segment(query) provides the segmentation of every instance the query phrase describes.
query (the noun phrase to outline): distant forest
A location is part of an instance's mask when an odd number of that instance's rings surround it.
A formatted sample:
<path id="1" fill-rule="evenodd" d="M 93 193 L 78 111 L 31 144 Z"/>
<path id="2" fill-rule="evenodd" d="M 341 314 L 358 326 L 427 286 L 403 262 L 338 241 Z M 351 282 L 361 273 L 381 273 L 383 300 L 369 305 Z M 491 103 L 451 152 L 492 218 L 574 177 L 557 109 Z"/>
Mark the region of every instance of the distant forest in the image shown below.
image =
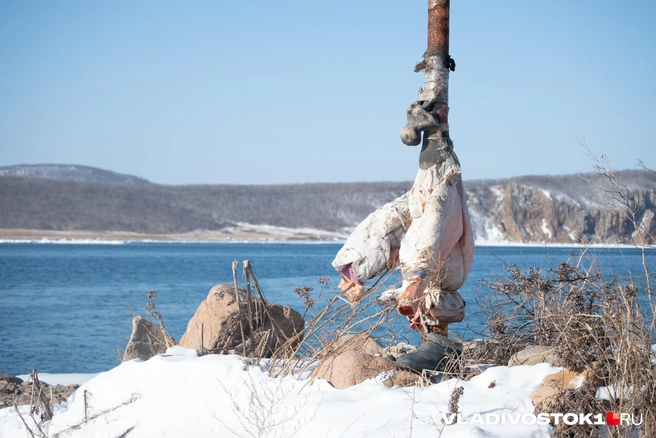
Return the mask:
<path id="1" fill-rule="evenodd" d="M 131 184 L 65 181 L 18 177 L 0 177 L 0 228 L 14 229 L 110 231 L 125 231 L 160 234 L 189 232 L 195 230 L 219 230 L 236 222 L 273 225 L 293 228 L 308 227 L 333 231 L 352 226 L 380 205 L 404 193 L 411 186 L 410 182 L 352 183 L 245 186 L 231 185 L 200 185 L 172 186 L 149 184 Z"/>

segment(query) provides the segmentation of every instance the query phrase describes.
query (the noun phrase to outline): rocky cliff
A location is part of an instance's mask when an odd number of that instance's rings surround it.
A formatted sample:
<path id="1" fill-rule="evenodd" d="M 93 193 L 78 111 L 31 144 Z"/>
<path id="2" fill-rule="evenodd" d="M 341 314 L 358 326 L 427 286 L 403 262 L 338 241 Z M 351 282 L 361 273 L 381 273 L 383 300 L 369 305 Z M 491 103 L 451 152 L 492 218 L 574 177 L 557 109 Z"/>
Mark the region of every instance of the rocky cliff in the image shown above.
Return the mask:
<path id="1" fill-rule="evenodd" d="M 503 180 L 471 181 L 466 185 L 470 211 L 477 241 L 481 243 L 513 242 L 578 243 L 582 242 L 599 243 L 654 243 L 653 238 L 656 234 L 656 173 L 644 170 L 617 172 L 617 179 L 593 174 L 557 176 L 529 176 Z"/>

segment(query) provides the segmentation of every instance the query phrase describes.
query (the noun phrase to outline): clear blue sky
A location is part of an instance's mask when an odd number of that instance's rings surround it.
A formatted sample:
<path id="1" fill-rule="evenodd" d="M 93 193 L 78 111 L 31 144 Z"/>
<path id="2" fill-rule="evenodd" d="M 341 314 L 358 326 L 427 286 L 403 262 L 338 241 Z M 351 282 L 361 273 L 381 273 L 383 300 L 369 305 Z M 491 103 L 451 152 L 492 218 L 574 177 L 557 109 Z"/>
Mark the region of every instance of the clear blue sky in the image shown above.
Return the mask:
<path id="1" fill-rule="evenodd" d="M 1 0 L 0 5 L 0 166 L 24 163 L 52 163 L 83 164 L 141 176 L 165 184 L 217 183 L 244 184 L 355 181 L 413 180 L 417 167 L 419 148 L 405 147 L 399 140 L 407 106 L 416 98 L 423 76 L 412 71 L 426 47 L 426 0 L 292 1 L 39 1 Z M 592 152 L 607 155 L 616 169 L 632 168 L 640 158 L 651 168 L 656 167 L 656 2 L 589 0 L 451 0 L 451 53 L 458 65 L 450 84 L 450 128 L 466 179 L 493 178 L 530 174 L 560 174 L 591 171 L 590 159 L 575 137 L 585 137 Z"/>

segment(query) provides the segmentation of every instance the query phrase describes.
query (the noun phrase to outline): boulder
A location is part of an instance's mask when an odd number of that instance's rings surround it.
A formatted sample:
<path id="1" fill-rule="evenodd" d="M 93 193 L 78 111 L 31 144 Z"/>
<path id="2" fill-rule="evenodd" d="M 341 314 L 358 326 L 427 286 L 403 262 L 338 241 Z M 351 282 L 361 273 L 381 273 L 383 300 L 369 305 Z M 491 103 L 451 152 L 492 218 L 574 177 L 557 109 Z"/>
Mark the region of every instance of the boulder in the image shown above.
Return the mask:
<path id="1" fill-rule="evenodd" d="M 14 376 L 6 374 L 0 374 L 0 382 L 4 382 L 16 384 L 21 384 L 24 382 L 21 378 Z"/>
<path id="2" fill-rule="evenodd" d="M 548 363 L 554 366 L 561 366 L 560 360 L 557 355 L 554 347 L 544 346 L 530 346 L 514 354 L 510 359 L 508 363 L 508 367 L 523 365 L 535 365 L 541 363 Z"/>
<path id="3" fill-rule="evenodd" d="M 328 348 L 333 351 L 339 352 L 350 351 L 358 351 L 373 355 L 377 355 L 381 353 L 382 349 L 381 345 L 373 338 L 364 332 L 357 332 L 359 333 L 344 335 L 336 339 L 334 343 L 330 344 Z"/>
<path id="4" fill-rule="evenodd" d="M 542 383 L 546 386 L 551 386 L 560 388 L 564 390 L 580 388 L 585 381 L 590 382 L 593 386 L 598 387 L 606 384 L 597 374 L 595 370 L 591 367 L 588 367 L 580 373 L 575 371 L 565 370 L 553 374 L 546 377 Z"/>
<path id="5" fill-rule="evenodd" d="M 7 395 L 15 393 L 17 389 L 23 382 L 23 380 L 17 377 L 5 374 L 0 374 L 0 395 Z"/>
<path id="6" fill-rule="evenodd" d="M 533 404 L 539 412 L 548 412 L 552 411 L 562 394 L 562 391 L 558 388 L 551 386 L 540 386 L 533 391 L 530 396 Z"/>
<path id="7" fill-rule="evenodd" d="M 17 385 L 14 383 L 9 382 L 5 381 L 0 381 L 0 395 L 12 394 L 16 391 Z"/>
<path id="8" fill-rule="evenodd" d="M 5 374 L 0 374 L 0 395 L 6 395 L 13 394 L 17 389 L 23 382 L 23 380 L 17 377 Z"/>
<path id="9" fill-rule="evenodd" d="M 28 405 L 34 401 L 33 384 L 30 380 L 24 381 L 17 377 L 0 374 L 0 409 L 12 406 L 15 402 L 18 405 Z M 40 382 L 42 388 L 48 388 L 43 392 L 50 404 L 63 403 L 80 385 L 55 385 L 51 386 L 44 382 Z"/>
<path id="10" fill-rule="evenodd" d="M 383 377 L 383 382 L 388 388 L 396 385 L 407 386 L 415 384 L 419 378 L 417 374 L 397 369 L 391 360 L 365 353 L 360 351 L 348 350 L 323 359 L 312 372 L 312 377 L 324 379 L 337 389 L 344 389 L 385 373 Z"/>
<path id="11" fill-rule="evenodd" d="M 158 326 L 140 316 L 135 316 L 132 322 L 132 333 L 129 340 L 124 354 L 123 361 L 127 361 L 138 358 L 145 361 L 156 355 L 164 353 L 168 348 L 176 344 L 175 340 L 164 330 Z"/>
<path id="12" fill-rule="evenodd" d="M 541 412 L 549 412 L 554 409 L 554 405 L 563 397 L 563 393 L 580 388 L 584 382 L 589 381 L 596 387 L 602 386 L 602 382 L 595 374 L 591 368 L 588 368 L 580 373 L 575 371 L 567 370 L 563 370 L 545 377 L 543 381 L 543 385 L 535 389 L 530 396 L 534 405 Z"/>
<path id="13" fill-rule="evenodd" d="M 563 370 L 545 377 L 542 384 L 547 387 L 553 387 L 562 390 L 576 389 L 580 387 L 585 380 L 585 375 L 574 371 L 567 370 Z"/>
<path id="14" fill-rule="evenodd" d="M 249 316 L 246 292 L 239 287 L 239 306 L 236 298 L 234 284 L 219 284 L 211 289 L 206 299 L 202 302 L 189 322 L 187 328 L 180 341 L 179 346 L 198 350 L 202 354 L 206 352 L 225 354 L 243 354 L 244 347 L 248 356 L 255 356 L 262 352 L 262 357 L 269 357 L 284 344 L 290 341 L 290 352 L 301 341 L 304 328 L 304 321 L 301 315 L 290 307 L 270 302 L 266 303 L 270 312 L 266 313 L 263 301 L 255 297 L 251 298 L 252 317 L 249 325 Z"/>

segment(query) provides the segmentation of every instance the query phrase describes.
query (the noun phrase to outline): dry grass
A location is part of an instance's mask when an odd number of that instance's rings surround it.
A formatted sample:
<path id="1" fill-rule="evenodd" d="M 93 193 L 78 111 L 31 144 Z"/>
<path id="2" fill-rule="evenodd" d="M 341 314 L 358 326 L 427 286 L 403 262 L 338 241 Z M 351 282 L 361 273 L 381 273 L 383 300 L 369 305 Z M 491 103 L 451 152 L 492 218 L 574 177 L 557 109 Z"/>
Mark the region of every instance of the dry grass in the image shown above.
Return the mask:
<path id="1" fill-rule="evenodd" d="M 523 272 L 516 266 L 506 266 L 507 275 L 485 284 L 492 293 L 481 304 L 488 318 L 487 328 L 490 334 L 490 344 L 499 348 L 488 357 L 496 364 L 505 364 L 512 354 L 527 344 L 554 346 L 563 366 L 576 371 L 588 370 L 592 378 L 579 388 L 565 391 L 547 408 L 552 412 L 601 413 L 612 412 L 642 415 L 645 423 L 640 426 L 608 428 L 605 436 L 631 436 L 656 437 L 656 357 L 652 347 L 656 324 L 656 308 L 653 297 L 652 276 L 647 265 L 647 242 L 653 241 L 653 237 L 640 221 L 637 212 L 643 208 L 635 203 L 634 188 L 629 188 L 608 165 L 606 161 L 596 160 L 597 173 L 606 179 L 606 188 L 601 193 L 608 202 L 623 209 L 636 230 L 634 240 L 642 255 L 642 272 L 634 272 L 627 276 L 601 272 L 598 262 L 587 249 L 576 259 L 571 259 L 545 271 L 533 267 Z M 568 426 L 561 423 L 555 430 L 555 437 L 601 437 L 601 430 L 590 426 Z M 598 391 L 599 386 L 610 388 L 602 398 Z"/>
<path id="2" fill-rule="evenodd" d="M 361 337 L 353 338 L 345 342 L 342 338 L 338 346 L 337 341 L 345 335 L 357 332 L 363 332 L 368 335 L 385 332 L 384 343 L 388 345 L 396 344 L 400 339 L 394 327 L 394 320 L 396 316 L 395 307 L 377 301 L 374 297 L 390 273 L 380 278 L 373 286 L 366 291 L 365 298 L 351 303 L 339 294 L 332 293 L 329 277 L 318 277 L 317 287 L 301 286 L 295 289 L 295 293 L 302 299 L 305 306 L 303 317 L 305 321 L 305 330 L 287 338 L 273 321 L 274 333 L 281 339 L 269 361 L 269 370 L 272 376 L 280 376 L 292 373 L 301 373 L 310 366 L 328 357 L 354 347 L 358 348 L 365 339 Z M 252 290 L 252 295 L 257 297 L 264 309 L 260 310 L 247 306 L 238 307 L 248 313 L 246 320 L 267 317 L 268 302 L 250 263 L 247 259 L 244 263 L 244 275 L 247 293 Z M 249 358 L 248 364 L 260 363 L 263 357 L 261 349 L 256 347 L 243 352 L 243 356 Z M 233 273 L 234 285 L 238 287 L 237 271 L 235 262 Z"/>
<path id="3" fill-rule="evenodd" d="M 284 406 L 288 396 L 292 395 L 293 389 L 284 389 L 280 379 L 276 387 L 262 386 L 255 382 L 251 374 L 247 370 L 246 374 L 248 378 L 243 379 L 243 389 L 239 392 L 247 394 L 247 401 L 242 401 L 239 395 L 228 390 L 223 384 L 219 382 L 230 401 L 230 408 L 232 415 L 238 418 L 241 429 L 234 428 L 227 422 L 223 420 L 224 412 L 218 413 L 212 412 L 213 417 L 234 435 L 241 438 L 290 437 L 298 435 L 303 427 L 309 423 L 316 415 L 316 411 L 307 412 L 308 395 L 298 400 L 290 406 Z"/>
<path id="4" fill-rule="evenodd" d="M 564 391 L 557 401 L 550 405 L 550 412 L 604 413 L 610 411 L 644 416 L 644 424 L 637 427 L 608 429 L 605 436 L 656 436 L 656 358 L 652 349 L 656 310 L 647 263 L 647 243 L 655 240 L 637 214 L 645 208 L 636 204 L 635 188 L 628 188 L 602 160 L 597 166 L 598 174 L 607 180 L 603 193 L 612 205 L 621 207 L 635 230 L 634 241 L 642 252 L 643 270 L 625 277 L 601 272 L 598 262 L 589 250 L 548 270 L 530 268 L 524 271 L 513 265 L 506 267 L 507 276 L 486 283 L 491 292 L 485 302 L 480 302 L 488 319 L 487 329 L 491 335 L 482 348 L 466 351 L 461 358 L 452 361 L 443 376 L 466 380 L 476 373 L 463 366 L 468 362 L 473 361 L 505 365 L 513 354 L 529 345 L 545 345 L 554 346 L 562 364 L 569 369 L 580 371 L 588 370 L 591 376 L 580 388 Z M 326 278 L 320 278 L 318 292 L 311 286 L 301 286 L 295 291 L 305 304 L 306 330 L 281 344 L 268 363 L 273 376 L 299 372 L 346 347 L 336 347 L 335 340 L 354 331 L 364 331 L 370 335 L 386 326 L 390 327 L 390 345 L 398 341 L 392 320 L 397 316 L 393 306 L 371 307 L 380 304 L 367 298 L 351 304 L 338 294 L 326 300 L 323 293 L 331 286 Z M 569 426 L 562 424 L 555 429 L 555 437 L 585 437 L 602 436 L 600 429 L 588 426 Z M 250 282 L 261 299 L 267 303 L 250 266 L 244 270 L 248 288 Z M 384 279 L 384 275 L 368 292 L 372 294 L 378 290 Z M 600 397 L 599 386 L 611 388 L 605 398 Z M 458 394 L 454 393 L 452 412 L 457 412 Z M 249 352 L 257 363 L 261 357 L 255 352 Z"/>

